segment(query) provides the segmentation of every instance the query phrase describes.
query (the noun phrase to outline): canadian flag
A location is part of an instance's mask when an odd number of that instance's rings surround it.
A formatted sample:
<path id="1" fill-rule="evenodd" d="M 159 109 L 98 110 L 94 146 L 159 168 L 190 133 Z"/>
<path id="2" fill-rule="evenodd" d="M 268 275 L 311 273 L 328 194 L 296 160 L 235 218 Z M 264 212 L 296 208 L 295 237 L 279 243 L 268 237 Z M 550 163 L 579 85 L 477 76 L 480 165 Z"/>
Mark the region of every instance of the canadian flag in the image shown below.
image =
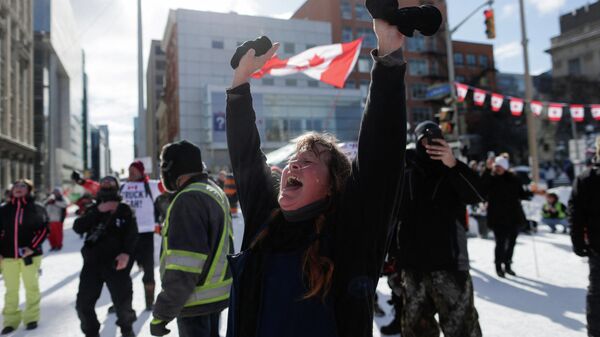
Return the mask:
<path id="1" fill-rule="evenodd" d="M 600 120 L 600 105 L 592 105 L 591 107 L 591 111 L 592 115 L 595 120 Z"/>
<path id="2" fill-rule="evenodd" d="M 511 114 L 514 116 L 518 117 L 522 115 L 523 110 L 524 106 L 524 102 L 523 99 L 515 98 L 511 98 L 510 102 L 510 106 Z"/>
<path id="3" fill-rule="evenodd" d="M 532 113 L 536 116 L 540 116 L 542 114 L 543 108 L 543 103 L 539 101 L 532 101 L 530 104 L 531 109 Z"/>
<path id="4" fill-rule="evenodd" d="M 555 104 L 549 104 L 548 112 L 548 116 L 550 120 L 550 121 L 557 122 L 561 120 L 562 119 L 563 109 L 563 105 L 554 103 Z"/>
<path id="5" fill-rule="evenodd" d="M 484 90 L 476 89 L 475 88 L 473 98 L 475 105 L 479 106 L 483 106 L 486 98 L 486 93 Z"/>
<path id="6" fill-rule="evenodd" d="M 570 107 L 570 111 L 572 119 L 576 122 L 583 122 L 584 120 L 584 106 L 582 105 L 571 105 Z"/>
<path id="7" fill-rule="evenodd" d="M 299 73 L 303 73 L 308 76 L 315 79 L 339 88 L 343 88 L 346 80 L 356 64 L 361 48 L 363 37 L 348 43 L 341 43 L 314 47 L 287 59 L 279 59 L 277 55 L 273 56 L 262 68 L 252 75 L 253 78 L 261 78 L 268 74 L 275 76 L 284 76 Z"/>
<path id="8" fill-rule="evenodd" d="M 504 100 L 504 96 L 497 94 L 493 93 L 491 97 L 491 103 L 492 109 L 495 113 L 496 112 L 500 111 L 501 108 Z"/>
<path id="9" fill-rule="evenodd" d="M 467 85 L 460 83 L 456 83 L 457 97 L 457 101 L 459 102 L 463 102 L 465 99 L 467 95 L 469 89 L 468 85 Z"/>

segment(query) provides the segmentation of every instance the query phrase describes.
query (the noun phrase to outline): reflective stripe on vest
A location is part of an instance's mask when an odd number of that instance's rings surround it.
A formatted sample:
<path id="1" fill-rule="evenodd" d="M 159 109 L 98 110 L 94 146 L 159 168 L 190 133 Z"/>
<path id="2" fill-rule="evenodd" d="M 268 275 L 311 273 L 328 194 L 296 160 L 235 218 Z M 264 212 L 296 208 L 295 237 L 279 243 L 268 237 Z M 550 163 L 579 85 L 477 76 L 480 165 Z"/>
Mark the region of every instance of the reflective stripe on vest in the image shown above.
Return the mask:
<path id="1" fill-rule="evenodd" d="M 228 299 L 231 283 L 231 277 L 226 279 L 228 266 L 227 255 L 232 248 L 233 232 L 231 216 L 229 209 L 229 203 L 227 198 L 224 194 L 209 184 L 201 183 L 194 183 L 179 193 L 171 203 L 167 211 L 165 224 L 162 231 L 163 239 L 163 249 L 160 261 L 160 265 L 161 279 L 164 274 L 165 270 L 178 270 L 186 272 L 198 273 L 202 273 L 204 267 L 207 260 L 207 256 L 194 252 L 178 250 L 170 250 L 168 246 L 168 236 L 169 222 L 171 210 L 177 199 L 181 194 L 194 191 L 203 193 L 208 195 L 216 201 L 224 212 L 225 223 L 207 275 L 204 282 L 196 288 L 186 303 L 186 307 L 218 302 Z"/>

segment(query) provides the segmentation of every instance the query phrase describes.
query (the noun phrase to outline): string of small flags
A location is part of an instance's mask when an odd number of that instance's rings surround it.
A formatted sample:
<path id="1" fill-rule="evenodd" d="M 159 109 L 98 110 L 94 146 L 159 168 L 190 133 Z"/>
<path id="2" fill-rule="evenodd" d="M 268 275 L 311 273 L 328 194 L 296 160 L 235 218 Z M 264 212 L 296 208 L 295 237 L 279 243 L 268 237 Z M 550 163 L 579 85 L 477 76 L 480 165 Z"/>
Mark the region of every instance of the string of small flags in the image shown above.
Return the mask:
<path id="1" fill-rule="evenodd" d="M 493 112 L 499 112 L 503 106 L 504 102 L 508 102 L 512 116 L 519 117 L 523 114 L 525 105 L 527 102 L 523 99 L 490 92 L 461 83 L 455 82 L 458 102 L 464 102 L 469 91 L 472 90 L 473 94 L 473 103 L 477 106 L 484 107 L 487 96 L 490 96 L 490 104 Z M 591 114 L 594 119 L 600 121 L 600 104 L 573 104 L 545 102 L 533 100 L 529 103 L 532 113 L 537 117 L 541 117 L 544 111 L 544 107 L 547 107 L 547 116 L 550 121 L 554 122 L 558 122 L 562 119 L 564 110 L 568 108 L 571 118 L 576 122 L 583 122 L 585 118 L 585 114 L 586 108 L 589 108 Z"/>

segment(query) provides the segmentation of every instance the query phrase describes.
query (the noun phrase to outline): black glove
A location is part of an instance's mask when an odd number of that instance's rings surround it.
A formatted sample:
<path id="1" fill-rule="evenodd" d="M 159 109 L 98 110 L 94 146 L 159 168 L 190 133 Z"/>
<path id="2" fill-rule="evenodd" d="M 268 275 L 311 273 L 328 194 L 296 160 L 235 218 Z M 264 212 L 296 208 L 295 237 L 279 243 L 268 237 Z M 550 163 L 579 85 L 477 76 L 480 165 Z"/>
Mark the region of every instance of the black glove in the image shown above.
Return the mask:
<path id="1" fill-rule="evenodd" d="M 574 253 L 579 256 L 581 257 L 585 257 L 589 256 L 589 251 L 588 246 L 584 245 L 580 246 L 581 245 L 574 245 L 573 248 Z"/>
<path id="2" fill-rule="evenodd" d="M 81 176 L 81 175 L 78 171 L 74 170 L 73 170 L 71 175 L 71 179 L 78 184 L 80 184 L 80 185 L 84 183 L 84 181 Z"/>
<path id="3" fill-rule="evenodd" d="M 231 68 L 236 69 L 239 65 L 239 63 L 242 57 L 247 53 L 249 49 L 254 49 L 257 57 L 265 54 L 271 49 L 272 43 L 269 38 L 265 36 L 262 36 L 252 41 L 245 41 L 241 46 L 237 47 L 236 51 L 230 62 Z"/>
<path id="4" fill-rule="evenodd" d="M 366 6 L 369 12 L 374 19 L 382 19 L 391 24 L 397 26 L 397 28 L 404 36 L 412 37 L 414 30 L 418 30 L 422 35 L 429 36 L 434 35 L 438 30 L 441 25 L 443 19 L 440 11 L 435 6 L 429 5 L 424 5 L 417 7 L 412 7 L 398 8 L 397 0 L 366 0 Z"/>
<path id="5" fill-rule="evenodd" d="M 169 323 L 155 318 L 151 321 L 150 328 L 150 332 L 152 336 L 162 336 L 166 335 L 170 333 L 170 330 L 165 327 Z"/>

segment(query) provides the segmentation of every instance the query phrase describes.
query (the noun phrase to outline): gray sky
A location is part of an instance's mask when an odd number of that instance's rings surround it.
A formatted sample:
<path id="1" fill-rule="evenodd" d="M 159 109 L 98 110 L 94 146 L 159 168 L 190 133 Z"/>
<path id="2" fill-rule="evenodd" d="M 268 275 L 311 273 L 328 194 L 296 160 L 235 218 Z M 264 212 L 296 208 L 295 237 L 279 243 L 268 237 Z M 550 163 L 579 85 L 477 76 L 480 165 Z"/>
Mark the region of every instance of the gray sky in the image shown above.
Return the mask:
<path id="1" fill-rule="evenodd" d="M 113 168 L 117 170 L 127 167 L 133 158 L 133 117 L 137 115 L 137 25 L 135 0 L 71 0 L 78 26 L 80 42 L 86 53 L 86 65 L 89 81 L 90 114 L 92 124 L 109 124 Z M 241 14 L 288 18 L 305 0 L 143 0 L 144 63 L 147 59 L 150 39 L 161 39 L 167 19 L 169 8 L 184 8 L 222 12 L 234 11 Z M 484 32 L 483 14 L 477 14 L 455 34 L 455 38 L 460 40 L 491 43 L 495 44 L 496 66 L 502 72 L 523 72 L 520 44 L 518 0 L 497 0 L 495 4 L 497 40 L 486 40 Z M 550 45 L 550 38 L 559 34 L 558 16 L 588 3 L 583 0 L 525 0 L 530 44 L 531 68 L 534 73 L 540 73 L 551 68 L 549 55 L 544 52 Z M 455 25 L 469 12 L 483 2 L 482 0 L 449 0 L 450 25 Z"/>

